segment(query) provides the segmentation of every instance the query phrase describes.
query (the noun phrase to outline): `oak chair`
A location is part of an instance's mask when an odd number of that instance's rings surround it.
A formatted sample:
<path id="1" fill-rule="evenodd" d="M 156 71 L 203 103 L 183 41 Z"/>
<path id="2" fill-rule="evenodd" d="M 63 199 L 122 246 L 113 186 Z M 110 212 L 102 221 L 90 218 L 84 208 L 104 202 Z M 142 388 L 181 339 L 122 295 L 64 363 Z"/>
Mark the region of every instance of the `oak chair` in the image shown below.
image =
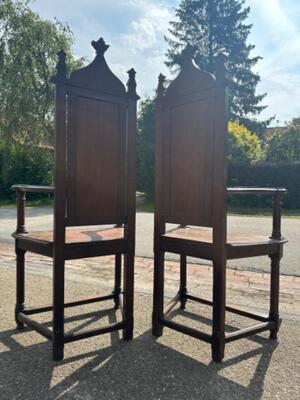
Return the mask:
<path id="1" fill-rule="evenodd" d="M 66 74 L 67 69 L 64 51 L 59 51 L 58 56 L 57 73 L 53 80 L 55 84 L 55 162 L 54 187 L 22 185 L 14 185 L 13 190 L 17 191 L 17 228 L 14 234 L 17 260 L 17 295 L 15 313 L 17 328 L 22 329 L 26 324 L 53 342 L 53 360 L 63 360 L 65 343 L 121 329 L 125 340 L 131 340 L 133 335 L 133 292 L 135 237 L 135 152 L 137 95 L 134 69 L 128 71 L 129 78 L 126 89 L 122 82 L 111 72 L 103 56 L 109 46 L 101 39 L 91 42 L 96 52 L 96 57 L 87 67 L 73 71 L 69 79 Z M 115 285 L 111 295 L 65 303 L 64 298 L 65 261 L 75 259 L 115 254 Z M 25 307 L 24 282 L 24 255 L 29 251 L 53 258 L 53 305 L 36 308 Z M 121 295 L 123 295 L 122 320 L 101 328 L 77 333 L 64 333 L 64 308 L 112 299 L 116 308 L 120 305 Z M 54 192 L 54 231 L 40 232 L 27 232 L 25 226 L 25 208 L 26 192 Z M 31 319 L 29 315 L 53 310 L 53 330 Z M 124 255 L 123 276 L 124 284 L 121 292 L 121 284 L 122 254 Z"/>
<path id="2" fill-rule="evenodd" d="M 269 329 L 271 338 L 275 339 L 280 325 L 278 310 L 279 290 L 279 265 L 285 240 L 281 235 L 280 223 L 281 215 L 281 198 L 286 189 L 280 188 L 226 188 L 227 176 L 227 95 L 224 57 L 220 55 L 216 64 L 216 77 L 198 68 L 193 61 L 193 47 L 187 46 L 183 53 L 183 62 L 180 73 L 165 90 L 165 77 L 160 74 L 157 91 L 156 104 L 155 218 L 154 237 L 154 281 L 153 334 L 158 337 L 163 333 L 164 326 L 199 339 L 211 344 L 213 361 L 223 360 L 225 343 L 264 331 Z M 271 262 L 270 314 L 265 317 L 226 306 L 226 260 L 257 256 L 269 255 Z M 226 228 L 227 195 L 254 193 L 274 196 L 273 229 L 271 236 L 247 235 L 229 235 Z M 213 307 L 212 334 L 205 333 L 173 321 L 168 316 L 170 310 L 178 301 L 183 310 L 188 299 L 209 305 Z M 211 260 L 213 264 L 213 292 L 212 301 L 190 295 L 187 291 L 187 256 Z M 180 255 L 180 288 L 174 303 L 164 308 L 164 252 L 176 253 Z M 257 325 L 225 335 L 225 310 L 260 321 Z M 166 230 L 166 223 L 180 225 L 170 230 Z"/>

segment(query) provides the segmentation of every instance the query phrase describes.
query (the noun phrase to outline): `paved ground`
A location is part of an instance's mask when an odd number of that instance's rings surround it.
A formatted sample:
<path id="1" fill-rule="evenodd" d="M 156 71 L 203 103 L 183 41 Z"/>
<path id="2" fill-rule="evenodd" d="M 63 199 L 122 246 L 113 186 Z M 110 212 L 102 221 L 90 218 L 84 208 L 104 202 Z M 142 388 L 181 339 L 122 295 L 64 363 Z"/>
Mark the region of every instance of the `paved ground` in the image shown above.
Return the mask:
<path id="1" fill-rule="evenodd" d="M 299 398 L 300 384 L 300 357 L 299 346 L 300 324 L 300 278 L 281 277 L 281 309 L 283 321 L 278 342 L 270 341 L 265 333 L 227 345 L 225 358 L 222 364 L 211 363 L 209 345 L 167 329 L 158 341 L 151 334 L 152 279 L 153 271 L 152 260 L 143 258 L 136 259 L 135 288 L 135 333 L 133 342 L 124 343 L 117 333 L 104 335 L 66 345 L 65 360 L 59 363 L 51 362 L 51 345 L 36 333 L 27 329 L 21 332 L 15 332 L 13 316 L 15 274 L 14 257 L 11 245 L 1 245 L 0 250 L 1 317 L 0 322 L 0 400 L 25 399 L 35 400 L 60 399 L 85 400 L 103 399 L 112 400 L 130 399 L 161 400 L 243 400 L 274 399 L 295 400 Z M 66 270 L 66 295 L 68 299 L 107 293 L 111 291 L 113 277 L 112 256 L 68 262 Z M 228 303 L 232 305 L 238 304 L 257 312 L 267 311 L 268 305 L 268 274 L 228 270 Z M 51 260 L 30 254 L 27 259 L 26 293 L 28 305 L 39 305 L 51 302 Z M 88 329 L 120 318 L 120 313 L 112 310 L 110 301 L 66 310 L 67 330 Z M 210 332 L 211 308 L 189 302 L 185 312 L 173 311 L 171 317 L 175 320 Z M 189 265 L 189 288 L 192 294 L 210 297 L 211 292 L 211 268 Z M 166 263 L 166 298 L 176 293 L 178 286 L 178 263 L 170 261 Z M 227 313 L 227 331 L 252 324 L 249 320 Z M 43 319 L 48 322 L 52 316 L 44 314 Z"/>
<path id="2" fill-rule="evenodd" d="M 282 218 L 282 229 L 284 236 L 290 241 L 285 247 L 284 257 L 282 261 L 281 273 L 286 274 L 300 276 L 300 219 L 286 218 Z M 271 217 L 228 216 L 228 230 L 237 233 L 270 234 L 272 221 Z M 137 213 L 137 241 L 136 254 L 139 256 L 152 258 L 153 254 L 153 214 L 149 213 Z M 27 215 L 26 224 L 28 228 L 37 230 L 48 229 L 52 228 L 52 210 L 49 208 L 32 208 L 26 210 Z M 16 221 L 15 216 L 16 212 L 15 209 L 10 209 L 0 208 L 0 243 L 4 244 L 13 243 L 11 233 L 15 228 Z M 228 263 L 230 267 L 234 268 L 269 272 L 269 260 L 265 257 L 260 257 L 241 260 L 233 260 Z M 176 256 L 168 254 L 167 258 L 176 260 Z M 190 261 L 198 263 L 200 260 L 192 259 Z M 201 263 L 209 263 L 202 259 Z"/>

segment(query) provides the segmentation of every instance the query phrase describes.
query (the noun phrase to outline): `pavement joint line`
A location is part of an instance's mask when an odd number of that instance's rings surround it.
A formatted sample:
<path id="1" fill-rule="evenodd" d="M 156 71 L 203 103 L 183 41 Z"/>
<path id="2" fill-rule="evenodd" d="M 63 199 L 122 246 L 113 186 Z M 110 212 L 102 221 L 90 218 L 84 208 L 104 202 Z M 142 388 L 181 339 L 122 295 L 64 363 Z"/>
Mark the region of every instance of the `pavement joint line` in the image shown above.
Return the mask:
<path id="1" fill-rule="evenodd" d="M 265 272 L 244 271 L 227 268 L 227 284 L 229 287 L 233 284 L 239 286 L 254 288 L 260 290 L 269 285 L 270 274 Z M 197 277 L 201 278 L 201 281 L 205 280 L 210 281 L 212 273 L 212 266 L 210 266 L 199 264 L 192 264 L 188 263 L 188 276 L 194 279 Z M 300 290 L 300 277 L 285 275 L 281 275 L 281 279 L 280 283 L 282 292 L 288 291 L 297 294 Z M 6 247 L 0 245 L 0 260 L 4 261 L 15 262 L 14 246 L 4 246 Z M 145 271 L 150 272 L 153 268 L 153 259 L 136 256 L 136 268 L 141 268 Z M 28 261 L 38 261 L 42 264 L 51 265 L 52 262 L 50 258 L 46 258 L 36 254 L 30 253 L 27 257 Z M 170 261 L 166 260 L 165 264 L 167 272 L 179 272 L 179 263 L 174 261 Z M 80 260 L 72 260 L 71 263 L 74 262 L 79 265 L 84 265 L 87 263 L 77 262 Z M 105 260 L 113 260 L 113 256 L 107 256 Z M 94 264 L 93 261 L 89 261 L 90 266 Z"/>
<path id="2" fill-rule="evenodd" d="M 260 314 L 264 314 L 266 313 L 265 309 L 257 306 L 255 307 L 252 306 L 251 308 L 245 306 L 234 302 L 228 302 L 227 306 L 236 307 L 249 311 L 256 312 Z M 99 289 L 106 290 L 110 290 L 111 286 L 103 284 L 103 282 L 97 281 L 97 285 L 93 278 L 87 278 L 85 277 L 83 282 L 91 284 Z M 44 271 L 29 269 L 26 273 L 33 275 L 40 276 L 47 279 L 51 280 L 52 274 L 48 271 Z M 285 320 L 296 321 L 300 321 L 300 313 L 299 315 L 292 313 L 284 312 L 280 313 L 281 318 Z M 68 273 L 66 276 L 66 281 L 76 282 L 78 283 L 82 282 L 82 275 L 74 273 Z M 152 289 L 144 287 L 139 286 L 135 288 L 136 294 L 152 296 Z M 165 291 L 165 295 L 166 303 L 167 305 L 168 300 L 172 300 L 175 294 L 174 290 L 167 288 Z M 12 265 L 8 265 L 3 267 L 9 270 L 13 269 Z"/>

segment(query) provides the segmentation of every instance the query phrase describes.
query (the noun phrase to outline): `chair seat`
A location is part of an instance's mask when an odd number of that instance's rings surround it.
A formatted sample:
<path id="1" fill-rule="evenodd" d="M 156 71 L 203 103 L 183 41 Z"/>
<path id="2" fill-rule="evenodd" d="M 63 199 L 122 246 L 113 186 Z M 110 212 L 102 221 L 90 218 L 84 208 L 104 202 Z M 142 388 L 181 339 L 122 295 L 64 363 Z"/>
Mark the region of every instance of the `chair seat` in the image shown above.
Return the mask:
<path id="1" fill-rule="evenodd" d="M 65 259 L 84 258 L 84 257 L 105 255 L 126 252 L 126 239 L 124 236 L 124 229 L 112 227 L 106 228 L 100 227 L 72 227 L 66 228 L 65 253 Z M 26 233 L 14 233 L 12 236 L 16 239 L 17 247 L 47 256 L 53 257 L 53 230 L 47 231 L 33 231 Z"/>
<path id="2" fill-rule="evenodd" d="M 212 235 L 212 228 L 202 228 L 186 227 L 184 228 L 176 228 L 172 230 L 167 232 L 162 236 L 192 241 L 208 243 L 212 244 L 213 240 Z M 262 245 L 286 242 L 284 239 L 280 240 L 272 239 L 270 237 L 261 235 L 247 235 L 235 234 L 227 233 L 227 246 L 252 245 L 257 245 L 262 244 Z"/>
<path id="3" fill-rule="evenodd" d="M 87 227 L 79 227 L 73 228 L 66 228 L 66 237 L 65 244 L 76 243 L 90 242 L 108 240 L 122 239 L 124 236 L 124 232 L 123 228 L 107 228 Z M 53 229 L 48 231 L 34 231 L 26 233 L 16 234 L 12 235 L 17 239 L 23 239 L 44 242 L 45 244 L 49 244 L 53 243 Z"/>
<path id="4" fill-rule="evenodd" d="M 176 228 L 165 233 L 162 237 L 162 250 L 181 254 L 182 253 L 191 256 L 212 260 L 214 256 L 212 232 L 211 228 L 187 227 L 183 228 Z M 250 257 L 273 254 L 278 250 L 278 246 L 281 246 L 288 241 L 283 238 L 279 240 L 273 239 L 267 236 L 259 235 L 250 235 L 228 234 L 226 247 L 227 249 L 227 259 Z"/>

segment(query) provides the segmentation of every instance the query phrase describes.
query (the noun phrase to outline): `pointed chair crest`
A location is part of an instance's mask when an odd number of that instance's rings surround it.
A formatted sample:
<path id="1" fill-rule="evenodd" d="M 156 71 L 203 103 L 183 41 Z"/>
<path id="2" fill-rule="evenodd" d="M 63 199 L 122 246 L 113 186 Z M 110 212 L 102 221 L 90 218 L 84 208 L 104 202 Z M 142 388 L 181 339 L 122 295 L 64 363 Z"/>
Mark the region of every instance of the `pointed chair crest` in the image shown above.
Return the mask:
<path id="1" fill-rule="evenodd" d="M 197 66 L 193 58 L 194 54 L 194 49 L 191 45 L 187 45 L 182 54 L 181 69 L 179 74 L 172 82 L 169 86 L 166 91 L 166 97 L 169 98 L 187 94 L 211 88 L 215 85 L 216 79 L 213 75 L 208 72 L 203 70 Z"/>
<path id="2" fill-rule="evenodd" d="M 112 73 L 105 60 L 104 54 L 109 46 L 101 39 L 91 42 L 96 52 L 95 59 L 86 67 L 73 71 L 68 80 L 67 75 L 66 56 L 63 50 L 58 53 L 57 71 L 53 81 L 55 85 L 55 159 L 54 188 L 18 185 L 14 187 L 18 196 L 18 221 L 17 230 L 15 234 L 17 259 L 17 302 L 15 312 L 17 325 L 21 329 L 25 324 L 32 327 L 47 338 L 53 341 L 53 356 L 55 360 L 63 359 L 64 343 L 112 331 L 122 329 L 124 339 L 131 340 L 133 330 L 133 291 L 135 232 L 135 148 L 136 126 L 136 104 L 138 97 L 136 93 L 135 70 L 129 70 L 128 92 L 120 80 Z M 117 308 L 120 304 L 122 257 L 124 274 L 122 320 L 105 327 L 74 334 L 64 332 L 64 260 L 99 256 L 115 255 L 115 283 L 113 292 L 105 296 L 68 303 L 68 307 L 111 299 Z M 26 310 L 24 294 L 24 255 L 27 250 L 53 258 L 53 305 L 37 308 L 32 311 Z M 54 191 L 54 231 L 44 232 L 26 232 L 24 219 L 25 191 Z M 33 320 L 28 315 L 53 310 L 53 331 Z"/>
<path id="3" fill-rule="evenodd" d="M 164 77 L 160 74 L 157 91 L 156 104 L 155 165 L 155 217 L 154 240 L 154 285 L 153 308 L 153 335 L 161 336 L 165 326 L 207 342 L 212 345 L 212 358 L 216 361 L 221 361 L 224 355 L 225 343 L 245 337 L 269 329 L 271 338 L 276 338 L 280 323 L 278 311 L 279 264 L 285 239 L 281 238 L 280 225 L 280 201 L 285 189 L 240 188 L 227 190 L 227 89 L 226 68 L 224 55 L 219 55 L 216 61 L 216 77 L 198 68 L 193 61 L 194 49 L 189 44 L 183 52 L 180 72 L 166 90 Z M 227 259 L 245 258 L 267 254 L 271 259 L 271 276 L 270 311 L 269 316 L 264 317 L 235 308 L 226 306 L 226 265 Z M 274 195 L 273 231 L 271 236 L 250 235 L 227 235 L 227 193 L 262 193 Z M 213 264 L 213 300 L 202 299 L 189 294 L 187 290 L 187 256 L 210 260 Z M 184 310 L 187 300 L 213 305 L 212 330 L 211 335 L 171 320 L 169 313 L 178 301 Z M 178 294 L 168 307 L 164 308 L 164 252 L 180 254 L 180 285 Z M 229 334 L 225 334 L 225 310 L 261 321 L 261 324 L 245 329 L 241 329 Z M 168 224 L 180 225 L 168 231 Z"/>
<path id="4" fill-rule="evenodd" d="M 102 37 L 97 41 L 92 41 L 91 43 L 96 52 L 96 55 L 93 61 L 87 66 L 74 71 L 72 73 L 69 80 L 69 84 L 109 94 L 116 96 L 126 96 L 126 90 L 124 85 L 118 77 L 112 72 L 108 66 L 104 55 L 109 47 L 104 41 Z"/>

